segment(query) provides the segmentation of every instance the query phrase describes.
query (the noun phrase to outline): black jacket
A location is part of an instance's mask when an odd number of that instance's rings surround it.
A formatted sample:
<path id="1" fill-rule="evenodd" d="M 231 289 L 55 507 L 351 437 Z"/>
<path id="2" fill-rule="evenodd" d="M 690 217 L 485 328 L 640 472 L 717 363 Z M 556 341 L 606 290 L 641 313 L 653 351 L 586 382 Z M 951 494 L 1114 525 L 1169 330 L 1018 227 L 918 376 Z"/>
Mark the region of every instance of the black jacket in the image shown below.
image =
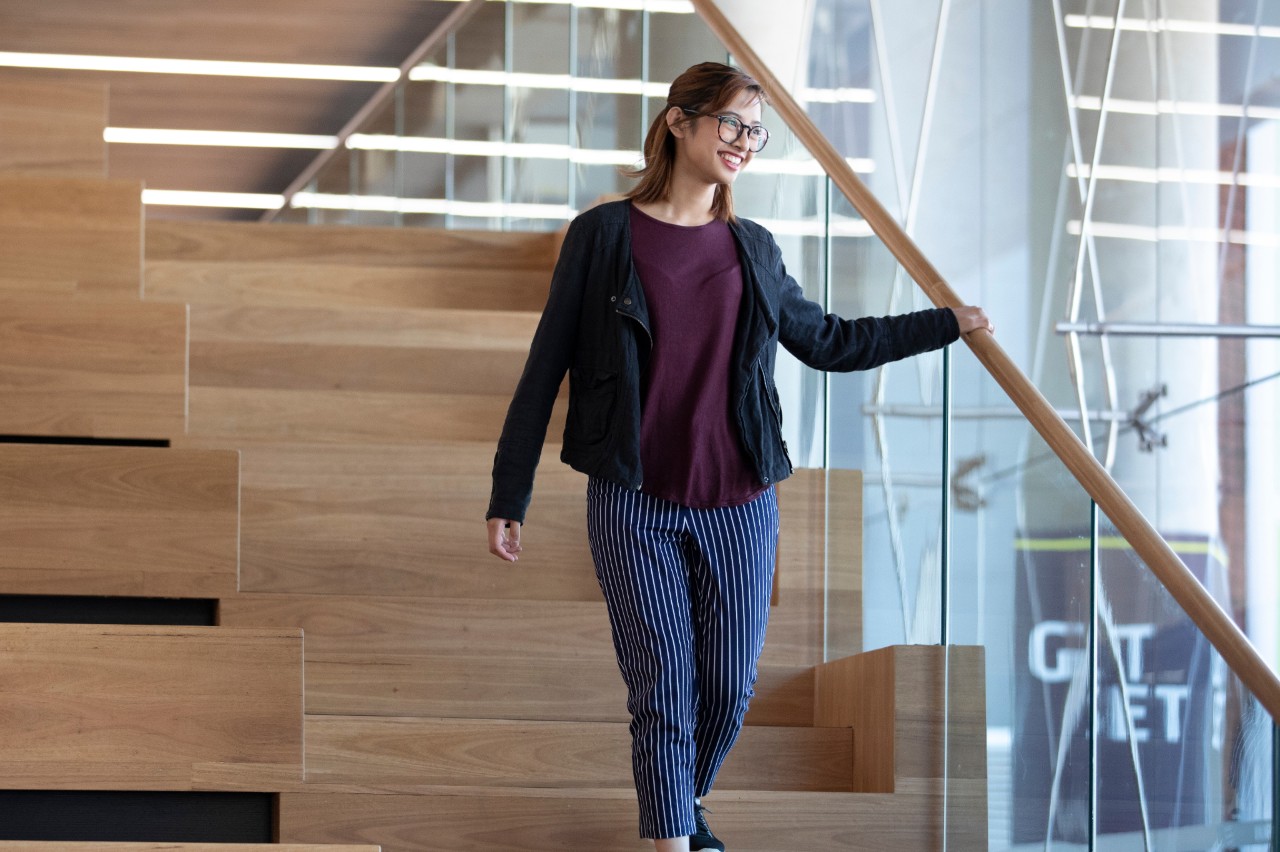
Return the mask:
<path id="1" fill-rule="evenodd" d="M 486 517 L 524 521 L 552 408 L 566 371 L 570 378 L 569 408 L 560 458 L 576 470 L 636 490 L 643 482 L 640 454 L 642 378 L 652 343 L 644 294 L 631 255 L 629 201 L 606 203 L 582 213 L 570 224 L 552 279 L 549 296 L 506 419 L 495 458 L 491 499 Z M 745 453 L 763 485 L 784 479 L 793 471 L 781 430 L 782 417 L 773 373 L 778 342 L 809 367 L 830 371 L 864 370 L 946 345 L 959 337 L 959 327 L 951 309 L 934 309 L 894 317 L 845 320 L 808 301 L 784 267 L 779 247 L 767 229 L 743 218 L 729 225 L 738 246 L 744 289 L 733 353 L 730 401 Z"/>

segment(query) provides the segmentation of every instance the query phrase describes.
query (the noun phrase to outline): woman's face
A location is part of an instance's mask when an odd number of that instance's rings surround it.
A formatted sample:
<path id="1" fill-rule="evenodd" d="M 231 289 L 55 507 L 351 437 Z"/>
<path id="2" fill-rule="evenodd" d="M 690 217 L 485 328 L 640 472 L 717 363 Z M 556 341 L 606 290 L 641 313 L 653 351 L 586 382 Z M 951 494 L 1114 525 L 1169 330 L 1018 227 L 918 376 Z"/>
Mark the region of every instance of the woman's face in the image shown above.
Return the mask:
<path id="1" fill-rule="evenodd" d="M 684 124 L 672 124 L 676 118 L 690 118 L 674 107 L 667 115 L 672 132 L 677 138 L 677 163 L 689 175 L 708 184 L 732 184 L 740 172 L 754 157 L 746 130 L 761 123 L 762 103 L 752 91 L 743 91 L 735 99 L 714 115 L 699 116 Z M 735 141 L 726 142 L 721 138 L 720 121 L 716 116 L 731 116 L 737 119 L 744 130 Z M 731 138 L 733 134 L 727 123 L 724 130 L 724 138 Z"/>

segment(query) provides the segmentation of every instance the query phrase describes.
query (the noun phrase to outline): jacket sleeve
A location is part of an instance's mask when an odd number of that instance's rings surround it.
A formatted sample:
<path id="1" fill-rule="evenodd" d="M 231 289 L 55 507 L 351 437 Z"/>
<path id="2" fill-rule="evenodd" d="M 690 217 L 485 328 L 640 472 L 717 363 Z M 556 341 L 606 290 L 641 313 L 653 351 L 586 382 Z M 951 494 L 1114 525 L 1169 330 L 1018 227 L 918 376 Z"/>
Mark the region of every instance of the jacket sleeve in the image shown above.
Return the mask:
<path id="1" fill-rule="evenodd" d="M 554 403 L 573 356 L 585 281 L 589 264 L 590 232 L 576 218 L 569 226 L 553 275 L 548 298 L 532 342 L 525 366 L 509 407 L 494 460 L 491 496 L 486 518 L 498 517 L 523 522 L 531 498 L 535 471 L 539 461 Z"/>
<path id="2" fill-rule="evenodd" d="M 831 314 L 825 314 L 821 306 L 805 298 L 797 282 L 787 274 L 776 242 L 773 246 L 772 272 L 780 283 L 779 310 L 779 340 L 783 346 L 805 364 L 816 369 L 842 372 L 871 369 L 903 358 L 940 348 L 959 339 L 959 324 L 950 308 L 929 309 L 901 315 L 850 320 Z"/>

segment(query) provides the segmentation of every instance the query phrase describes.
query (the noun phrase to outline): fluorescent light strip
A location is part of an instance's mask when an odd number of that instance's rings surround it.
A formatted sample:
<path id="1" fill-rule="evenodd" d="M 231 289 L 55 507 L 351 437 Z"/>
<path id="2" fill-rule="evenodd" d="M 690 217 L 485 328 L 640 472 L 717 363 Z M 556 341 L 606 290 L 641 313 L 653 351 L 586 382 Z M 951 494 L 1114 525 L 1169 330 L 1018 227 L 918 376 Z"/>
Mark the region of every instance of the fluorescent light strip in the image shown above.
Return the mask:
<path id="1" fill-rule="evenodd" d="M 302 208 L 414 214 L 453 215 L 462 217 L 547 219 L 568 221 L 577 215 L 577 211 L 565 205 L 529 204 L 509 204 L 498 202 L 467 202 L 442 199 L 410 199 L 385 196 L 359 196 L 303 192 L 299 192 L 293 196 L 292 207 Z M 824 236 L 827 232 L 822 221 L 767 220 L 756 220 L 774 233 L 781 236 Z M 861 238 L 873 235 L 869 225 L 863 220 L 840 220 L 832 223 L 830 232 L 832 236 Z"/>
<path id="2" fill-rule="evenodd" d="M 144 189 L 142 193 L 142 200 L 145 205 L 158 206 L 186 206 L 243 209 L 278 209 L 284 204 L 284 196 L 279 194 L 265 194 Z"/>
<path id="3" fill-rule="evenodd" d="M 517 4 L 536 5 L 562 5 L 583 8 L 607 9 L 629 11 L 647 11 L 653 13 L 682 14 L 693 14 L 695 10 L 692 3 L 687 0 L 514 0 Z M 489 2 L 504 2 L 504 0 L 489 0 Z M 454 0 L 454 2 L 466 2 L 466 0 Z"/>
<path id="4" fill-rule="evenodd" d="M 1111 98 L 1107 103 L 1107 112 L 1143 115 L 1184 115 L 1213 117 L 1267 119 L 1280 119 L 1280 108 L 1274 107 L 1250 105 L 1247 109 L 1240 105 L 1203 102 L 1162 100 L 1152 102 Z M 1094 96 L 1078 96 L 1072 99 L 1073 106 L 1082 110 L 1100 111 L 1102 107 L 1101 98 Z"/>
<path id="5" fill-rule="evenodd" d="M 399 198 L 387 196 L 362 196 L 299 192 L 293 196 L 292 207 L 304 208 L 377 212 L 394 212 L 406 214 L 427 214 L 485 218 L 522 218 L 568 220 L 575 216 L 575 211 L 566 205 L 528 204 L 493 202 L 468 202 L 443 199 Z"/>
<path id="6" fill-rule="evenodd" d="M 618 79 L 575 77 L 568 75 L 525 72 L 509 72 L 492 70 L 448 68 L 431 64 L 422 64 L 410 70 L 409 79 L 416 82 L 421 81 L 452 83 L 466 85 L 506 86 L 564 91 L 571 90 L 582 92 L 642 95 L 650 97 L 665 98 L 669 91 L 670 83 Z"/>
<path id="7" fill-rule="evenodd" d="M 115 144 L 139 144 L 232 147 L 248 147 L 306 149 L 329 149 L 337 146 L 337 137 L 298 134 L 135 128 L 108 127 L 104 131 L 104 141 Z"/>
<path id="8" fill-rule="evenodd" d="M 863 103 L 870 104 L 876 102 L 877 96 L 874 90 L 861 88 L 851 88 L 843 87 L 832 89 L 808 88 L 801 89 L 797 99 L 803 102 L 816 103 Z"/>
<path id="9" fill-rule="evenodd" d="M 1221 228 L 1189 228 L 1185 226 L 1147 226 L 1118 223 L 1092 222 L 1088 229 L 1089 234 L 1097 237 L 1149 242 L 1196 242 L 1220 244 L 1224 242 L 1239 245 L 1280 248 L 1280 234 L 1265 233 L 1235 229 L 1230 230 L 1225 237 Z M 1069 233 L 1075 236 L 1081 235 L 1081 224 L 1079 220 L 1070 220 L 1067 226 Z"/>
<path id="10" fill-rule="evenodd" d="M 776 236 L 800 236 L 823 237 L 829 235 L 833 237 L 864 238 L 873 236 L 873 232 L 868 223 L 863 219 L 845 220 L 836 220 L 831 223 L 829 231 L 822 221 L 801 220 L 757 219 L 755 221 Z"/>
<path id="11" fill-rule="evenodd" d="M 399 79 L 399 69 L 391 68 L 227 61 L 194 60 L 133 57 L 0 52 L 0 67 L 15 67 L 112 72 L 126 72 L 217 76 L 370 82 L 391 82 Z"/>
<path id="12" fill-rule="evenodd" d="M 1243 186 L 1259 188 L 1280 188 L 1280 175 L 1241 172 L 1234 176 L 1232 172 L 1217 170 L 1180 169 L 1168 167 L 1153 168 L 1130 166 L 1100 165 L 1097 170 L 1098 179 L 1152 184 L 1161 183 L 1177 183 L 1228 186 L 1234 183 Z M 1074 178 L 1081 177 L 1088 179 L 1092 171 L 1091 166 L 1085 165 L 1078 169 L 1073 163 L 1066 168 L 1068 176 Z"/>
<path id="13" fill-rule="evenodd" d="M 1120 22 L 1120 30 L 1125 31 L 1150 32 L 1170 32 L 1227 36 L 1238 36 L 1251 37 L 1255 35 L 1271 38 L 1280 38 L 1280 26 L 1258 26 L 1217 21 L 1203 21 L 1163 18 L 1152 20 L 1137 18 L 1123 18 Z M 1109 30 L 1115 29 L 1115 21 L 1113 17 L 1098 15 L 1089 16 L 1077 14 L 1069 14 L 1064 17 L 1065 25 L 1072 28 L 1087 28 Z"/>
<path id="14" fill-rule="evenodd" d="M 557 144 L 511 143 L 498 141 L 449 139 L 441 137 L 398 137 L 389 135 L 353 134 L 347 141 L 348 148 L 359 150 L 399 151 L 417 153 L 449 154 L 463 156 L 508 157 L 519 159 L 542 159 L 565 160 L 580 164 L 631 166 L 639 164 L 642 155 L 637 150 L 583 149 Z M 798 160 L 757 158 L 749 166 L 750 173 L 804 176 L 819 176 L 825 173 L 815 160 Z M 875 162 L 866 158 L 850 158 L 845 161 L 857 172 L 867 174 L 874 172 Z"/>
<path id="15" fill-rule="evenodd" d="M 666 98 L 671 84 L 663 82 L 646 82 L 630 79 L 575 77 L 569 75 L 491 70 L 449 68 L 432 64 L 422 64 L 410 70 L 409 79 L 416 82 L 440 82 L 467 85 L 484 85 L 555 90 L 571 90 L 580 92 L 640 95 L 655 98 Z M 875 103 L 878 97 L 873 90 L 860 88 L 841 88 L 829 89 L 807 88 L 800 91 L 800 100 L 815 103 Z"/>

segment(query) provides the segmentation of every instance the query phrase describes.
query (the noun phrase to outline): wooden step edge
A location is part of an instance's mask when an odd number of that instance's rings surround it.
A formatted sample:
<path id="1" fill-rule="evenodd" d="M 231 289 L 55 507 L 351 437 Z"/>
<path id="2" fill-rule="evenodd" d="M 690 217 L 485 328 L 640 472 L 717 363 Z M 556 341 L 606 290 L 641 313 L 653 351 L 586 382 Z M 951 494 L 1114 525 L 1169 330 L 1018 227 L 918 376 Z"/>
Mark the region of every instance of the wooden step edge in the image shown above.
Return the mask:
<path id="1" fill-rule="evenodd" d="M 124 840 L 0 840 L 0 852 L 381 852 L 381 847 L 373 843 L 162 843 L 128 842 Z"/>

